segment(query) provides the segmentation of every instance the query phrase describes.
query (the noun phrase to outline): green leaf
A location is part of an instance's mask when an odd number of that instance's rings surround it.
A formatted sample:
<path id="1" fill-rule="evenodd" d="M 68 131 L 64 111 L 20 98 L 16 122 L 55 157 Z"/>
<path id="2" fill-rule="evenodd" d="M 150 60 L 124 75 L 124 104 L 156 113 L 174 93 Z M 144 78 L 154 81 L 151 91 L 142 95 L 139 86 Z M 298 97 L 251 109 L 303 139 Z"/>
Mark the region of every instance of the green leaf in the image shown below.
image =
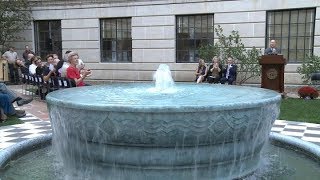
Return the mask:
<path id="1" fill-rule="evenodd" d="M 0 45 L 2 48 L 6 48 L 8 42 L 10 41 L 14 41 L 24 38 L 20 36 L 19 37 L 19 32 L 27 28 L 31 23 L 32 18 L 31 15 L 31 10 L 29 6 L 29 2 L 26 0 L 15 0 L 10 2 L 6 1 L 0 1 Z M 4 49 L 0 49 L 1 52 Z"/>
<path id="2" fill-rule="evenodd" d="M 315 55 L 309 56 L 307 54 L 307 57 L 300 67 L 297 68 L 297 72 L 301 75 L 302 75 L 302 80 L 303 78 L 304 83 L 308 83 L 311 77 L 312 73 L 319 72 L 320 70 L 320 57 Z"/>
<path id="3" fill-rule="evenodd" d="M 246 49 L 243 44 L 238 31 L 232 31 L 230 35 L 226 37 L 223 33 L 223 29 L 220 25 L 215 28 L 215 33 L 218 40 L 215 44 L 210 44 L 203 46 L 199 49 L 200 57 L 206 60 L 206 61 L 210 61 L 214 56 L 220 57 L 222 63 L 229 57 L 235 59 L 238 64 L 238 72 L 240 75 L 238 81 L 239 85 L 245 82 L 249 79 L 255 77 L 260 76 L 261 72 L 260 71 L 261 68 L 259 64 L 259 58 L 261 55 L 261 49 L 256 49 L 254 46 L 250 49 Z"/>

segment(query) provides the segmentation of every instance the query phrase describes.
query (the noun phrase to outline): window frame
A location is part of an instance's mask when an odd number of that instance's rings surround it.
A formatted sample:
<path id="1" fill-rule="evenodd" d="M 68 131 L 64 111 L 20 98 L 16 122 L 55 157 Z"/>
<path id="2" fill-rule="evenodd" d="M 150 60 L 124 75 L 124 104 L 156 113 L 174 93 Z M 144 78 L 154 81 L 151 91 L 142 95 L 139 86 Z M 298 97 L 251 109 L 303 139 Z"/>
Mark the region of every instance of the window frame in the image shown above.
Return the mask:
<path id="1" fill-rule="evenodd" d="M 99 23 L 100 39 L 99 37 L 100 45 L 100 62 L 103 63 L 132 63 L 132 17 L 117 17 L 115 18 L 101 18 L 99 19 Z M 107 33 L 107 29 L 104 29 L 103 24 L 103 21 L 105 21 L 104 23 L 108 23 L 107 21 L 114 21 L 116 22 L 115 27 L 115 38 L 112 37 L 113 35 L 113 31 L 111 31 L 111 37 L 110 39 L 105 38 L 106 40 L 103 39 L 103 32 Z M 129 41 L 130 41 L 129 45 L 125 44 L 124 46 L 129 46 L 129 48 L 125 50 L 121 49 L 117 49 L 121 43 L 120 41 L 124 42 Z M 124 29 L 121 25 L 121 29 L 118 29 L 118 20 L 122 21 L 124 18 L 126 21 L 126 29 Z M 127 33 L 127 38 L 119 38 L 118 33 L 118 31 L 125 32 L 125 30 L 128 34 Z M 110 42 L 111 44 L 110 50 L 104 49 L 104 43 L 108 43 L 106 42 Z M 108 62 L 108 59 L 107 54 L 104 58 L 104 53 L 111 53 L 111 58 Z M 123 53 L 127 53 L 127 59 L 129 60 L 124 60 L 123 56 L 124 57 Z M 120 60 L 118 59 L 118 55 L 119 53 L 123 54 L 121 55 L 122 59 Z M 115 55 L 115 61 L 113 61 L 113 52 Z M 129 25 L 128 20 L 130 20 L 130 24 Z M 111 49 L 115 48 L 115 50 Z"/>
<path id="2" fill-rule="evenodd" d="M 269 48 L 269 43 L 271 39 L 274 39 L 278 41 L 280 40 L 287 39 L 287 44 L 286 42 L 287 47 L 288 48 L 284 50 L 287 50 L 286 54 L 282 54 L 287 57 L 287 62 L 290 63 L 302 63 L 305 59 L 307 54 L 313 55 L 314 51 L 314 40 L 315 28 L 316 12 L 316 8 L 312 7 L 308 7 L 310 8 L 298 8 L 288 9 L 272 10 L 266 11 L 266 18 L 265 41 L 265 48 Z M 298 15 L 297 16 L 297 22 L 292 23 L 291 14 L 291 13 L 295 11 L 297 11 Z M 305 20 L 301 23 L 300 21 L 299 23 L 299 12 L 303 12 L 302 11 L 306 12 L 305 16 Z M 284 25 L 288 25 L 288 36 L 286 37 L 283 36 L 283 27 Z M 281 26 L 281 32 L 280 36 L 276 36 L 275 33 L 276 25 Z M 291 49 L 290 44 L 290 39 L 292 39 L 293 38 L 297 39 L 296 40 L 296 47 Z M 283 23 L 284 12 L 285 12 L 289 13 L 288 18 L 288 23 L 286 24 Z M 280 24 L 276 23 L 276 13 L 281 13 L 281 20 Z M 299 25 L 302 25 L 300 24 L 304 25 L 304 33 L 303 35 L 299 35 Z M 299 38 L 303 38 L 304 42 L 303 47 L 303 49 L 298 47 L 299 45 L 298 44 Z M 308 19 L 308 11 L 309 11 L 311 10 L 313 14 L 312 18 L 313 18 L 310 22 L 306 19 Z M 298 55 L 298 51 L 302 51 L 304 52 L 303 59 L 299 59 Z M 269 13 L 273 13 L 273 22 L 271 25 L 269 17 Z M 293 35 L 291 34 L 293 25 L 296 25 L 296 33 Z M 295 51 L 295 59 L 290 58 L 290 52 L 293 52 L 291 51 Z M 269 33 L 270 25 L 273 26 L 273 36 L 270 36 L 270 31 Z M 311 29 L 311 31 L 307 31 L 307 28 L 308 24 L 313 26 Z M 306 44 L 311 44 L 310 48 L 306 48 Z M 309 43 L 306 42 L 306 38 L 310 38 Z M 280 48 L 283 53 L 282 44 L 282 42 L 279 48 Z M 310 36 L 309 36 L 305 34 L 310 33 Z"/>
<path id="3" fill-rule="evenodd" d="M 34 35 L 34 49 L 36 53 L 40 55 L 43 60 L 48 54 L 55 53 L 60 57 L 62 57 L 62 26 L 61 19 L 50 19 L 48 20 L 35 20 L 33 21 Z M 53 41 L 51 42 L 52 50 L 46 50 L 48 49 L 42 50 L 41 47 L 42 47 L 40 43 L 42 43 L 42 41 L 40 41 L 40 36 L 41 32 L 44 32 L 49 34 L 49 38 L 51 33 L 55 31 L 59 31 L 60 37 L 59 41 L 54 41 L 59 43 L 60 50 L 59 48 L 58 51 L 53 49 Z M 40 32 L 39 29 L 39 22 L 47 22 L 48 24 L 48 29 L 45 30 Z M 60 29 L 58 29 L 58 30 L 54 28 L 52 29 L 50 24 L 54 21 L 59 22 L 60 24 Z M 47 52 L 47 53 L 42 55 L 41 52 Z"/>
<path id="4" fill-rule="evenodd" d="M 206 13 L 204 14 L 190 14 L 176 15 L 175 18 L 175 44 L 176 49 L 175 51 L 176 63 L 198 63 L 197 56 L 196 58 L 196 53 L 199 49 L 200 48 L 196 46 L 198 46 L 206 40 L 206 44 L 213 43 L 214 43 L 214 13 Z M 178 37 L 180 33 L 179 31 L 183 32 L 184 27 L 185 28 L 187 28 L 189 37 L 187 38 L 182 38 Z M 183 51 L 187 51 L 188 57 L 189 60 L 180 60 L 179 57 L 180 52 L 185 52 Z M 188 42 L 187 44 L 188 48 L 187 50 L 179 49 L 179 43 L 183 41 Z M 182 25 L 183 23 L 183 19 L 186 18 L 188 19 L 187 26 L 185 27 L 183 25 L 179 26 L 178 23 L 178 19 L 182 17 Z M 207 25 L 205 29 L 206 29 L 206 32 L 203 32 L 204 27 L 202 25 L 202 17 L 206 15 L 206 21 Z M 196 16 L 200 16 L 200 27 L 196 27 Z M 197 39 L 196 37 L 196 33 L 197 33 L 196 29 L 200 29 L 200 35 Z M 193 34 L 193 38 L 190 38 L 190 29 L 194 30 Z M 193 61 L 190 61 L 190 52 L 192 52 L 194 56 L 193 57 Z M 193 17 L 193 26 L 190 26 L 190 18 Z M 190 47 L 190 43 L 192 40 L 192 46 L 195 48 Z M 203 34 L 207 34 L 205 39 L 203 35 Z M 212 15 L 212 18 L 207 18 Z M 212 25 L 211 22 L 208 21 L 212 20 Z M 208 29 L 212 29 L 212 33 L 210 30 Z M 212 36 L 211 38 L 210 34 L 211 32 Z M 199 45 L 198 44 L 197 42 L 199 42 Z"/>

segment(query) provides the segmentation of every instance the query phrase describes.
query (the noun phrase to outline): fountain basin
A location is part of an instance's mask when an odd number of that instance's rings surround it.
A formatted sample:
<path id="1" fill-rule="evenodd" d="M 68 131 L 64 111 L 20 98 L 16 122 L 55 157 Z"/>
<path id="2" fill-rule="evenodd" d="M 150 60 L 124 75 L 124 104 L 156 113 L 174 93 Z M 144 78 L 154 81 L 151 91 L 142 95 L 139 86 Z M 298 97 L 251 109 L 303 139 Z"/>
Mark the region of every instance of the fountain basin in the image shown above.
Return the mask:
<path id="1" fill-rule="evenodd" d="M 251 173 L 257 168 L 260 157 L 260 151 L 267 139 L 273 122 L 278 116 L 281 96 L 276 92 L 264 89 L 248 87 L 213 85 L 177 84 L 176 89 L 173 93 L 169 91 L 164 93 L 151 91 L 153 85 L 144 83 L 133 83 L 129 84 L 116 84 L 67 89 L 50 93 L 47 97 L 48 107 L 53 130 L 53 145 L 64 164 L 72 172 L 81 170 L 90 171 L 102 179 L 111 174 L 116 174 L 123 178 L 128 177 L 135 177 L 135 179 L 162 179 L 176 177 L 175 179 L 182 179 L 188 177 L 194 177 L 199 179 L 212 178 L 241 178 Z"/>
<path id="2" fill-rule="evenodd" d="M 302 140 L 297 138 L 286 136 L 276 133 L 270 133 L 269 142 L 278 146 L 270 149 L 270 144 L 266 143 L 265 147 L 262 150 L 262 155 L 258 170 L 251 176 L 245 179 L 297 179 L 318 179 L 319 174 L 320 146 Z M 56 161 L 55 154 L 51 146 L 48 146 L 51 142 L 52 133 L 44 136 L 18 143 L 0 152 L 0 159 L 5 160 L 6 161 L 0 161 L 0 178 L 7 179 L 65 179 L 61 163 Z M 116 179 L 109 176 L 103 179 Z M 35 150 L 35 148 L 42 148 L 39 150 Z M 27 154 L 25 153 L 32 151 L 31 153 Z M 23 155 L 23 158 L 18 156 Z M 190 177 L 186 179 L 193 179 Z M 305 153 L 308 156 L 304 156 Z"/>

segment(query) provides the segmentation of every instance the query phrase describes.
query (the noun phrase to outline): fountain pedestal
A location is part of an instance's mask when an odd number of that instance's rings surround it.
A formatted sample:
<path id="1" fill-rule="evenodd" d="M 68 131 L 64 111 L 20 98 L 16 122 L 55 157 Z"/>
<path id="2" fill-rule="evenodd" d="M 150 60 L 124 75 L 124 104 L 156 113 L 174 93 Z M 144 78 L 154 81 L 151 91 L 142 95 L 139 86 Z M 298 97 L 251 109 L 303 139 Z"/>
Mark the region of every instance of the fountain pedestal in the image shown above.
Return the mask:
<path id="1" fill-rule="evenodd" d="M 257 167 L 260 157 L 260 151 L 268 137 L 272 124 L 279 114 L 279 103 L 281 98 L 279 94 L 269 90 L 254 88 L 233 86 L 181 84 L 177 84 L 177 92 L 173 94 L 149 93 L 145 91 L 152 86 L 148 84 L 114 84 L 112 85 L 68 89 L 51 93 L 47 97 L 48 107 L 53 130 L 53 145 L 71 176 L 89 176 L 93 175 L 97 178 L 125 179 L 229 179 L 243 177 L 253 172 Z"/>

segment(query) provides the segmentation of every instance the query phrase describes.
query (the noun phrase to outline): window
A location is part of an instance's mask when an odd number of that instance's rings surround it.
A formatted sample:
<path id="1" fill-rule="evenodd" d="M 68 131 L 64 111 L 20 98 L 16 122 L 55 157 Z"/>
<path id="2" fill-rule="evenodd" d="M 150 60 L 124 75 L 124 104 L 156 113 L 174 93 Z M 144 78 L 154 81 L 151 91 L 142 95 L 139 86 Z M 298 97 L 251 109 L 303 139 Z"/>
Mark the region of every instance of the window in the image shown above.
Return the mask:
<path id="1" fill-rule="evenodd" d="M 101 51 L 101 61 L 104 62 L 132 62 L 132 48 L 131 25 L 131 18 L 119 18 L 115 19 L 101 19 L 100 21 Z"/>
<path id="2" fill-rule="evenodd" d="M 61 26 L 61 21 L 59 20 L 50 20 L 48 21 L 36 21 L 34 22 L 35 36 L 35 50 L 38 55 L 40 55 L 43 59 L 49 54 L 54 53 L 58 54 L 59 57 L 62 57 L 62 47 Z"/>
<path id="3" fill-rule="evenodd" d="M 197 15 L 177 16 L 176 19 L 176 61 L 181 63 L 190 62 L 196 62 L 199 57 L 198 52 L 199 47 L 206 44 L 213 43 L 214 39 L 214 21 L 213 14 L 208 15 Z"/>
<path id="4" fill-rule="evenodd" d="M 268 47 L 270 39 L 274 39 L 277 41 L 277 45 L 281 50 L 281 52 L 288 61 L 293 63 L 296 62 L 301 62 L 305 59 L 306 55 L 311 55 L 313 52 L 314 30 L 315 18 L 315 8 L 309 8 L 307 9 L 299 9 L 289 10 L 273 11 L 267 12 L 267 30 L 266 47 Z"/>

